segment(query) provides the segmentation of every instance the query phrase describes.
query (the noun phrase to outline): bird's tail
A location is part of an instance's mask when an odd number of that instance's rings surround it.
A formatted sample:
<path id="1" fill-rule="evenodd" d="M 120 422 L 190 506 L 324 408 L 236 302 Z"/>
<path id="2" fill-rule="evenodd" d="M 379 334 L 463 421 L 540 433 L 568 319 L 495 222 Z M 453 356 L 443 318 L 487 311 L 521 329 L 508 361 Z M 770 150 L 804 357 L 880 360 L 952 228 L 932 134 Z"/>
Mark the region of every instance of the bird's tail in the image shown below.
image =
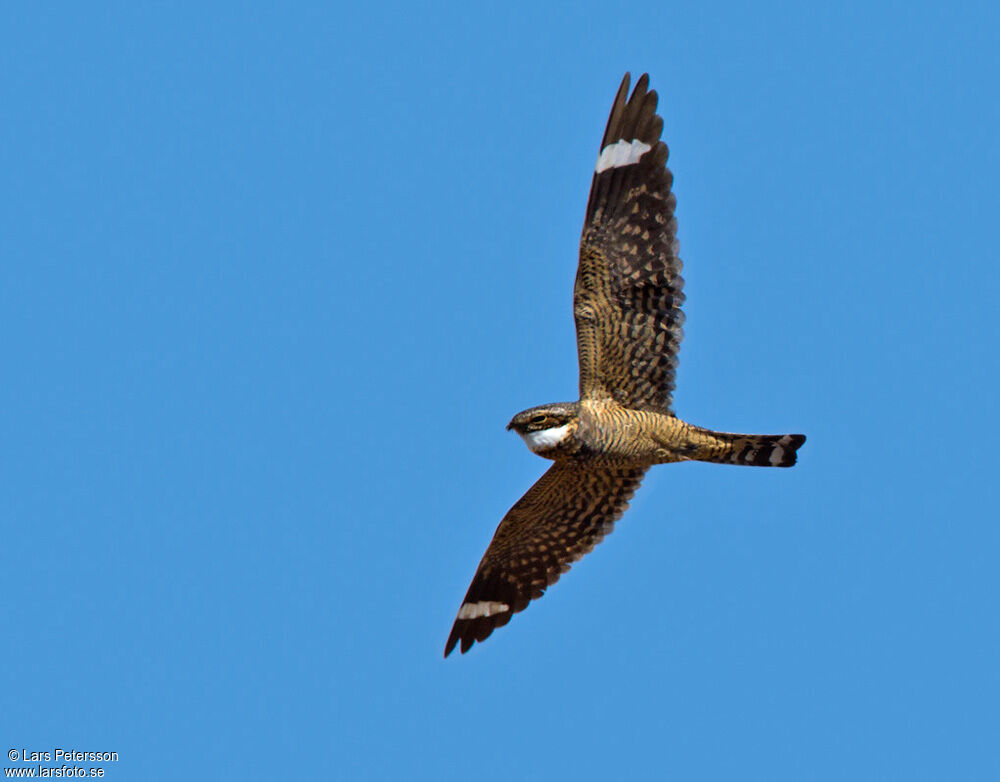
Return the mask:
<path id="1" fill-rule="evenodd" d="M 687 458 L 707 462 L 756 466 L 790 467 L 796 463 L 796 451 L 807 440 L 803 434 L 766 435 L 738 434 L 701 430 L 702 437 L 693 438 L 698 444 Z"/>

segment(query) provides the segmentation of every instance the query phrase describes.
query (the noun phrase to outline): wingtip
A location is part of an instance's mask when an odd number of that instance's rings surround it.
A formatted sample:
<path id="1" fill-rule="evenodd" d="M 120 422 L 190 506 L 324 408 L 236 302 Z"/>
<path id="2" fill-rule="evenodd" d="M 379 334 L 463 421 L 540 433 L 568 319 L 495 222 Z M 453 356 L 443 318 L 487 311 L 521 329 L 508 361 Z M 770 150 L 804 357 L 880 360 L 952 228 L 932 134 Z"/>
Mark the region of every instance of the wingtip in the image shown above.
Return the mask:
<path id="1" fill-rule="evenodd" d="M 453 628 L 453 630 L 446 643 L 443 655 L 445 659 L 453 652 L 458 642 L 459 638 Z"/>
<path id="2" fill-rule="evenodd" d="M 474 631 L 470 631 L 468 627 L 461 629 L 459 627 L 461 620 L 457 620 L 456 624 L 453 628 L 445 647 L 444 656 L 446 659 L 457 647 L 461 655 L 464 655 L 478 639 L 480 642 L 484 638 L 479 638 L 475 635 Z"/>

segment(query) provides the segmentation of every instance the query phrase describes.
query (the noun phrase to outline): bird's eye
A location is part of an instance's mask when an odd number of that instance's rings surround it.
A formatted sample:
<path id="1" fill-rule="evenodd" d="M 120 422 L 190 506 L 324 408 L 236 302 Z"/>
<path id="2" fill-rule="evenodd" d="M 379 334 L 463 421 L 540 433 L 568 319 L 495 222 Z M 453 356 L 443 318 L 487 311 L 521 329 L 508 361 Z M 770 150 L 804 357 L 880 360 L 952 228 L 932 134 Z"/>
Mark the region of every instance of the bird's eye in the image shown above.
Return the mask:
<path id="1" fill-rule="evenodd" d="M 537 415 L 533 417 L 530 421 L 531 424 L 536 425 L 544 423 L 548 420 L 549 416 L 542 414 L 544 415 Z"/>

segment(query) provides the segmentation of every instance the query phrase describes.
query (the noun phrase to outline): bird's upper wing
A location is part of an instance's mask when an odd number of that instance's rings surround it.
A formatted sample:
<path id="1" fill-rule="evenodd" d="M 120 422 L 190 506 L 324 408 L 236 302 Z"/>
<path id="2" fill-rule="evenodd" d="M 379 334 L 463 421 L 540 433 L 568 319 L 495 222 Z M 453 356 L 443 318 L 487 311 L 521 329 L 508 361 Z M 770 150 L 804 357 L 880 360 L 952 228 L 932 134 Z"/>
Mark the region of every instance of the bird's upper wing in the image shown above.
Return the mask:
<path id="1" fill-rule="evenodd" d="M 648 90 L 648 75 L 642 75 L 629 99 L 628 92 L 630 77 L 626 74 L 617 94 L 604 135 L 595 171 L 581 240 L 580 257 L 574 292 L 574 307 L 579 355 L 581 399 L 612 398 L 629 408 L 669 410 L 683 322 L 681 262 L 677 256 L 675 199 L 671 191 L 672 175 L 665 165 L 669 151 L 660 138 L 663 122 L 656 112 L 657 92 Z"/>
<path id="2" fill-rule="evenodd" d="M 556 462 L 509 511 L 501 522 L 481 562 L 460 608 L 445 648 L 445 657 L 461 642 L 461 652 L 466 652 L 474 642 L 485 640 L 496 628 L 509 622 L 513 614 L 526 608 L 530 600 L 540 597 L 573 563 L 591 550 L 608 533 L 626 508 L 647 469 L 604 460 L 579 462 L 567 460 Z"/>

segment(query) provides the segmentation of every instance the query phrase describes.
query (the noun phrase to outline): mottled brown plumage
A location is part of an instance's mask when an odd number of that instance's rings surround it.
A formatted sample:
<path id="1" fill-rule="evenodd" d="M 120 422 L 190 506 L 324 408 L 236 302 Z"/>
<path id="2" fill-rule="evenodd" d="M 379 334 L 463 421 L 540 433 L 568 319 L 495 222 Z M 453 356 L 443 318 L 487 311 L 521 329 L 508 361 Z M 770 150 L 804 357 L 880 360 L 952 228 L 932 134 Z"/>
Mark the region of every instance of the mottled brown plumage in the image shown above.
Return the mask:
<path id="1" fill-rule="evenodd" d="M 644 73 L 629 98 L 629 77 L 627 73 L 617 93 L 602 142 L 584 223 L 574 295 L 580 374 L 580 400 L 531 408 L 515 416 L 509 424 L 535 453 L 556 462 L 503 518 L 465 596 L 445 648 L 445 657 L 458 645 L 464 653 L 540 595 L 611 530 L 651 465 L 687 460 L 759 466 L 792 466 L 804 435 L 745 435 L 716 432 L 688 424 L 673 416 L 671 396 L 683 321 L 681 262 L 677 256 L 676 225 L 667 147 L 660 139 L 664 121 L 656 114 L 657 98 Z"/>
<path id="2" fill-rule="evenodd" d="M 594 173 L 581 242 L 580 257 L 574 293 L 574 315 L 577 329 L 581 399 L 611 397 L 629 409 L 670 410 L 677 355 L 683 332 L 681 260 L 677 257 L 675 198 L 671 191 L 672 175 L 665 166 L 669 151 L 660 137 L 664 121 L 656 114 L 657 92 L 647 92 L 648 76 L 643 74 L 628 102 L 628 75 L 623 79 L 601 144 L 602 150 L 619 140 L 638 140 L 651 147 L 635 164 L 610 168 Z"/>

